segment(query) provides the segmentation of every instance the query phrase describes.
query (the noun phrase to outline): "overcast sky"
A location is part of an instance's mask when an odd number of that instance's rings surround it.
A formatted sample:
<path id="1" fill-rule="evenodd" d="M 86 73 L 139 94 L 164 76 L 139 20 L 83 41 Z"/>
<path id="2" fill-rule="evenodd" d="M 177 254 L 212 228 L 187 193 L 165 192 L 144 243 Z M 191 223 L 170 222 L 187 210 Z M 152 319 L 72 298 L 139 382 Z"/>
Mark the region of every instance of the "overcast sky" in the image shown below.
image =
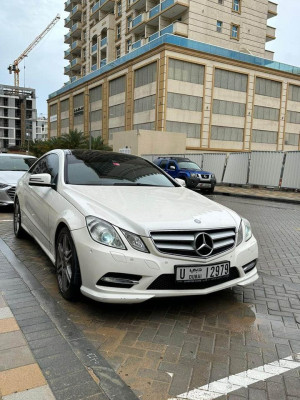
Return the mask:
<path id="1" fill-rule="evenodd" d="M 20 86 L 29 87 L 36 89 L 38 114 L 47 114 L 47 102 L 48 94 L 63 86 L 64 82 L 68 81 L 68 77 L 64 75 L 64 66 L 68 64 L 64 57 L 64 50 L 68 49 L 64 42 L 64 34 L 68 33 L 64 26 L 64 19 L 67 15 L 64 11 L 64 0 L 12 0 L 10 1 L 1 1 L 0 22 L 0 84 L 14 85 L 13 74 L 9 75 L 7 68 L 48 25 L 58 12 L 62 17 L 54 27 L 29 54 L 20 64 Z M 278 4 L 278 16 L 267 21 L 269 25 L 276 27 L 276 40 L 268 43 L 266 48 L 275 52 L 274 60 L 297 66 L 300 66 L 300 53 L 299 49 L 300 33 L 300 0 L 275 0 Z"/>

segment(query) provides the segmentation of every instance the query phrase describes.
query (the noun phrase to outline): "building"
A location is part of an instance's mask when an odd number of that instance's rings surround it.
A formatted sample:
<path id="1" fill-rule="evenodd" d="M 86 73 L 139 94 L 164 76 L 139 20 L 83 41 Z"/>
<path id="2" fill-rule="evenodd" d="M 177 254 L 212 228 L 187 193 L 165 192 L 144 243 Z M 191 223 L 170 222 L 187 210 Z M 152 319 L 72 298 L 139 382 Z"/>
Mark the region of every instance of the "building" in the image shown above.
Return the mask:
<path id="1" fill-rule="evenodd" d="M 35 122 L 33 136 L 33 140 L 47 140 L 48 138 L 48 121 L 47 117 L 46 117 L 42 115 L 38 116 L 36 121 Z"/>
<path id="2" fill-rule="evenodd" d="M 36 99 L 35 90 L 31 88 L 26 88 L 4 85 L 0 85 L 0 150 L 7 149 L 14 146 L 19 146 L 25 143 L 26 140 L 31 140 L 33 136 L 34 127 L 36 119 Z"/>
<path id="3" fill-rule="evenodd" d="M 152 130 L 166 134 L 170 132 L 186 133 L 186 151 L 201 151 L 298 150 L 300 129 L 300 68 L 273 61 L 273 53 L 266 49 L 266 43 L 275 38 L 275 29 L 267 25 L 269 18 L 277 14 L 277 5 L 267 0 L 163 0 L 120 0 L 116 2 L 111 0 L 89 1 L 70 0 L 65 3 L 65 9 L 71 12 L 64 24 L 71 29 L 65 36 L 65 42 L 70 46 L 65 53 L 65 58 L 71 61 L 64 71 L 71 79 L 64 87 L 49 95 L 49 136 L 61 135 L 71 129 L 83 130 L 87 135 L 102 136 L 104 141 L 113 144 L 113 132 Z"/>

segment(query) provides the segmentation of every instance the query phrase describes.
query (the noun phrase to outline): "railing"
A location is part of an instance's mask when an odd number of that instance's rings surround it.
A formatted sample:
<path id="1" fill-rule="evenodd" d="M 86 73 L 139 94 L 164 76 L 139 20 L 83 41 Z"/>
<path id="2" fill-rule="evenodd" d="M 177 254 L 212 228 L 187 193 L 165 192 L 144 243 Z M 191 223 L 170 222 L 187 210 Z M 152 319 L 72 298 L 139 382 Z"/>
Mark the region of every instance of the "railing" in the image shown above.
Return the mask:
<path id="1" fill-rule="evenodd" d="M 91 11 L 91 15 L 92 14 L 97 11 L 100 7 L 100 1 L 99 1 L 92 7 Z"/>
<path id="2" fill-rule="evenodd" d="M 100 67 L 102 67 L 106 65 L 106 59 L 102 59 L 104 60 L 101 60 L 100 65 Z"/>
<path id="3" fill-rule="evenodd" d="M 106 45 L 107 43 L 107 37 L 106 37 L 102 39 L 100 43 L 101 47 Z"/>
<path id="4" fill-rule="evenodd" d="M 71 33 L 72 33 L 78 29 L 80 29 L 80 26 L 78 21 L 77 23 L 73 25 L 71 29 Z"/>
<path id="5" fill-rule="evenodd" d="M 93 71 L 97 70 L 97 64 L 93 64 L 95 65 L 92 65 L 91 70 Z"/>
<path id="6" fill-rule="evenodd" d="M 155 39 L 159 37 L 160 33 L 159 35 L 159 32 L 157 32 L 148 37 L 148 42 L 150 42 Z"/>
<path id="7" fill-rule="evenodd" d="M 79 44 L 79 41 L 74 41 L 71 46 L 71 48 L 72 50 L 76 48 Z"/>
<path id="8" fill-rule="evenodd" d="M 132 47 L 132 50 L 136 49 L 140 47 L 141 47 L 141 42 L 143 41 L 139 40 L 135 42 L 134 42 L 131 47 Z"/>
<path id="9" fill-rule="evenodd" d="M 71 18 L 70 14 L 66 19 L 65 17 L 64 24 L 66 25 L 70 22 Z"/>
<path id="10" fill-rule="evenodd" d="M 160 4 L 157 5 L 149 10 L 149 19 L 153 17 L 158 14 L 159 14 L 160 10 Z"/>
<path id="11" fill-rule="evenodd" d="M 75 66 L 78 62 L 78 58 L 76 58 L 72 60 L 70 64 L 71 67 Z"/>
<path id="12" fill-rule="evenodd" d="M 70 38 L 71 33 L 69 31 L 64 37 L 64 41 L 69 40 L 67 39 L 71 39 Z"/>
<path id="13" fill-rule="evenodd" d="M 68 50 L 64 51 L 64 56 L 66 57 L 70 55 L 70 49 L 66 49 Z"/>
<path id="14" fill-rule="evenodd" d="M 162 2 L 161 5 L 161 11 L 162 11 L 170 6 L 174 4 L 174 0 L 166 0 Z"/>
<path id="15" fill-rule="evenodd" d="M 97 47 L 98 47 L 97 43 L 93 45 L 91 49 L 92 54 L 93 53 L 97 51 Z"/>
<path id="16" fill-rule="evenodd" d="M 71 4 L 72 0 L 68 0 L 64 3 L 65 9 Z"/>
<path id="17" fill-rule="evenodd" d="M 64 71 L 65 73 L 69 72 L 69 71 L 71 67 L 69 64 L 68 66 L 64 67 Z"/>
<path id="18" fill-rule="evenodd" d="M 143 20 L 143 14 L 139 14 L 136 18 L 133 19 L 131 24 L 132 28 L 137 25 L 141 23 Z"/>
<path id="19" fill-rule="evenodd" d="M 168 33 L 173 33 L 173 24 L 171 24 L 169 25 L 160 31 L 160 36 L 161 36 Z"/>
<path id="20" fill-rule="evenodd" d="M 70 78 L 71 83 L 75 81 L 77 78 L 76 76 Z"/>

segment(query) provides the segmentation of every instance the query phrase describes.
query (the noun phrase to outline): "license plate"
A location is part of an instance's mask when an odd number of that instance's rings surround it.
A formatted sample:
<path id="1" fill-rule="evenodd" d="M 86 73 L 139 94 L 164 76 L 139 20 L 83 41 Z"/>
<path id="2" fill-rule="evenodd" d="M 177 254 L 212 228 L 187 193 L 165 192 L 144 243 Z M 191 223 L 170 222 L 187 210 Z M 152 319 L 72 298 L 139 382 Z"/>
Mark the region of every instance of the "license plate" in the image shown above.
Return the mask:
<path id="1" fill-rule="evenodd" d="M 211 184 L 207 183 L 200 183 L 196 186 L 203 188 L 210 188 L 211 186 Z"/>
<path id="2" fill-rule="evenodd" d="M 186 282 L 191 281 L 193 282 L 207 280 L 211 279 L 215 279 L 229 275 L 230 266 L 230 262 L 225 262 L 217 264 L 205 266 L 200 265 L 188 266 L 179 266 L 175 267 L 176 271 L 176 281 Z"/>

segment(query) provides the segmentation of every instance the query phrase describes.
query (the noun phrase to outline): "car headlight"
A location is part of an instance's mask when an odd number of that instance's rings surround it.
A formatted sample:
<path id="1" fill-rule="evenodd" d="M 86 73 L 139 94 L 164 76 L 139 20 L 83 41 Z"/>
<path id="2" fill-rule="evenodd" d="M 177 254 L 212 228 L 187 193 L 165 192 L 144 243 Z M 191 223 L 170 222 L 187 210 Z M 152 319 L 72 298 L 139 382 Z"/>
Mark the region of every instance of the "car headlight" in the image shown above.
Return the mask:
<path id="1" fill-rule="evenodd" d="M 97 242 L 107 246 L 126 250 L 126 247 L 114 227 L 109 223 L 103 220 L 93 216 L 87 216 L 86 221 L 88 230 L 93 240 Z"/>
<path id="2" fill-rule="evenodd" d="M 215 175 L 213 174 L 211 174 L 211 179 L 215 179 Z"/>
<path id="3" fill-rule="evenodd" d="M 189 175 L 193 178 L 196 178 L 198 175 L 196 173 L 192 173 Z"/>
<path id="4" fill-rule="evenodd" d="M 7 184 L 1 183 L 0 184 L 0 189 L 2 189 L 8 186 Z"/>
<path id="5" fill-rule="evenodd" d="M 252 232 L 250 222 L 247 220 L 243 218 L 242 217 L 238 232 L 237 239 L 237 247 L 242 242 L 244 238 L 244 241 L 248 241 L 252 236 Z"/>
<path id="6" fill-rule="evenodd" d="M 144 252 L 149 252 L 147 248 L 141 238 L 137 235 L 133 233 L 123 230 L 121 230 L 124 235 L 126 239 L 132 247 L 136 250 Z"/>

